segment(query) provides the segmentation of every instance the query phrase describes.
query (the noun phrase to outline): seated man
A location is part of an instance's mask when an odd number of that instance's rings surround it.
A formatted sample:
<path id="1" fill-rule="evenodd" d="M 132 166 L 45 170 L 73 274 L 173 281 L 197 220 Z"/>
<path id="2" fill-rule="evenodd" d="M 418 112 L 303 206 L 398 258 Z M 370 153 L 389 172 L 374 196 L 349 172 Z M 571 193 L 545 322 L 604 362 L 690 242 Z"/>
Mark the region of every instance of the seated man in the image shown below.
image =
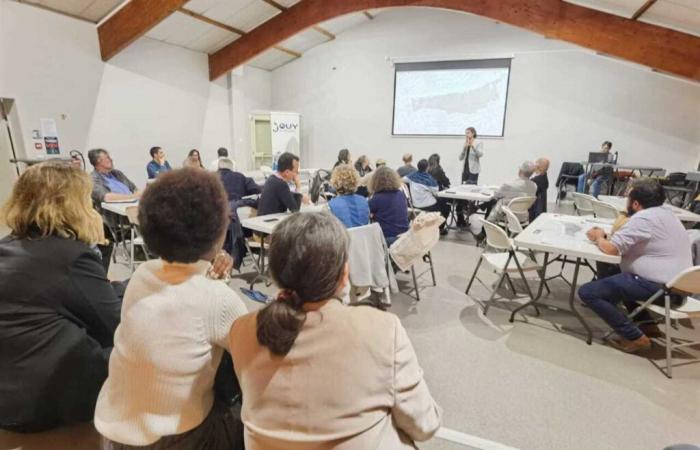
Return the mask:
<path id="1" fill-rule="evenodd" d="M 282 213 L 288 211 L 295 212 L 300 210 L 302 202 L 308 203 L 308 197 L 300 193 L 299 164 L 299 157 L 289 152 L 284 152 L 279 158 L 277 164 L 277 172 L 267 178 L 262 190 L 258 205 L 258 216 L 277 213 Z M 289 183 L 294 183 L 296 192 L 291 191 Z"/>
<path id="2" fill-rule="evenodd" d="M 123 172 L 113 168 L 113 162 L 108 152 L 103 149 L 93 149 L 88 152 L 88 158 L 94 169 L 91 175 L 93 182 L 93 190 L 92 195 L 93 201 L 99 207 L 102 202 L 130 200 L 137 200 L 141 194 L 133 182 L 128 179 Z"/>
<path id="3" fill-rule="evenodd" d="M 622 301 L 630 312 L 637 306 L 636 301 L 648 299 L 664 284 L 692 265 L 690 240 L 683 226 L 670 209 L 663 205 L 665 198 L 663 187 L 655 180 L 641 179 L 634 183 L 628 197 L 628 220 L 610 239 L 602 229 L 595 227 L 588 231 L 587 236 L 606 254 L 621 256 L 621 273 L 584 284 L 579 290 L 579 297 L 594 311 L 611 326 L 620 337 L 610 341 L 611 345 L 625 352 L 634 352 L 650 348 L 651 344 L 648 336 L 660 333 L 654 324 L 638 326 L 616 306 Z M 641 322 L 648 321 L 651 317 L 644 311 L 634 318 Z"/>
<path id="4" fill-rule="evenodd" d="M 537 186 L 530 178 L 534 172 L 535 166 L 531 161 L 526 161 L 521 164 L 518 173 L 518 178 L 513 181 L 502 184 L 494 194 L 494 198 L 490 201 L 484 203 L 478 208 L 486 211 L 485 216 L 489 221 L 494 222 L 502 221 L 504 218 L 500 207 L 504 205 L 507 206 L 511 200 L 518 197 L 531 196 L 535 196 L 537 191 Z"/>
<path id="5" fill-rule="evenodd" d="M 398 175 L 402 178 L 416 172 L 417 169 L 412 165 L 413 155 L 409 153 L 404 154 L 402 159 L 405 164 L 397 169 Z"/>
<path id="6" fill-rule="evenodd" d="M 549 160 L 545 158 L 539 158 L 535 163 L 535 173 L 531 180 L 537 185 L 536 198 L 537 198 L 535 202 L 529 210 L 529 221 L 531 222 L 542 213 L 547 212 L 547 191 L 549 187 L 549 184 L 547 172 L 550 164 Z"/>
<path id="7" fill-rule="evenodd" d="M 233 161 L 227 158 L 223 158 L 219 160 L 219 166 L 218 173 L 221 180 L 227 193 L 229 202 L 236 202 L 247 196 L 261 193 L 261 187 L 251 178 L 246 176 L 242 173 L 235 171 Z M 257 201 L 253 201 L 254 204 L 247 204 L 247 206 L 257 207 Z"/>
<path id="8" fill-rule="evenodd" d="M 105 235 L 108 239 L 111 235 L 107 225 L 115 229 L 118 221 L 114 214 L 102 210 L 101 205 L 102 202 L 133 200 L 139 199 L 141 195 L 135 184 L 128 179 L 124 173 L 113 168 L 113 162 L 108 152 L 103 149 L 93 149 L 88 152 L 88 158 L 94 169 L 91 175 L 93 183 L 92 199 L 95 207 L 102 215 L 105 225 Z M 103 263 L 107 273 L 114 243 L 110 241 L 109 245 L 97 245 L 102 255 Z"/>
<path id="9" fill-rule="evenodd" d="M 612 175 L 613 169 L 609 166 L 602 166 L 598 165 L 599 170 L 592 172 L 589 178 L 590 188 L 590 193 L 593 197 L 598 198 L 604 181 L 610 182 L 612 179 Z M 601 146 L 601 153 L 605 153 L 607 155 L 605 163 L 611 164 L 616 162 L 616 156 L 610 152 L 613 144 L 609 141 L 604 141 Z M 579 177 L 577 188 L 577 192 L 585 193 L 587 174 L 585 173 L 579 176 Z"/>
<path id="10" fill-rule="evenodd" d="M 410 193 L 412 198 L 413 207 L 426 211 L 440 212 L 445 220 L 440 226 L 440 235 L 447 235 L 447 221 L 450 211 L 450 206 L 445 200 L 437 196 L 439 190 L 437 181 L 427 172 L 430 163 L 425 159 L 421 159 L 418 163 L 416 171 L 404 177 L 404 181 L 409 184 Z"/>
<path id="11" fill-rule="evenodd" d="M 161 147 L 155 146 L 150 149 L 149 153 L 152 159 L 146 166 L 147 174 L 149 179 L 153 179 L 157 177 L 159 173 L 165 172 L 173 170 L 172 169 L 169 163 L 166 159 L 166 156 L 164 151 Z"/>

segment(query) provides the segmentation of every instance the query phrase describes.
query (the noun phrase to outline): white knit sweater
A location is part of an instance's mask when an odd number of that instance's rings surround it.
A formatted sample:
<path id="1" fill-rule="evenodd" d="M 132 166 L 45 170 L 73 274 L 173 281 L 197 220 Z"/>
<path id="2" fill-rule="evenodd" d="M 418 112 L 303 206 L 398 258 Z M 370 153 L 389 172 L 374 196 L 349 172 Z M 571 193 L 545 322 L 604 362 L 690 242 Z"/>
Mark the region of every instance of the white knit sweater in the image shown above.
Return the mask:
<path id="1" fill-rule="evenodd" d="M 121 313 L 121 322 L 115 333 L 114 346 L 109 363 L 109 375 L 98 397 L 95 415 L 95 425 L 101 434 L 113 441 L 134 446 L 148 445 L 167 435 L 181 434 L 194 428 L 203 422 L 213 405 L 213 385 L 216 372 L 224 349 L 228 348 L 227 339 L 230 328 L 235 319 L 246 313 L 246 307 L 240 298 L 222 282 L 210 280 L 205 275 L 210 263 L 202 261 L 192 264 L 168 264 L 158 259 L 143 264 L 136 270 L 127 287 Z"/>

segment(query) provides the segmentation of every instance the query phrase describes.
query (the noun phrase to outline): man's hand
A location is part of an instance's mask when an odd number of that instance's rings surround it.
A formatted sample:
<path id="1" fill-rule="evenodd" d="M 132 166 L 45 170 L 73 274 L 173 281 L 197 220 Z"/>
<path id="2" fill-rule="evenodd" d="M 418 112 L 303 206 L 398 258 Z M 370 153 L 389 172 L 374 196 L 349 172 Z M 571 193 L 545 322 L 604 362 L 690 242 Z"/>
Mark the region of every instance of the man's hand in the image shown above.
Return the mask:
<path id="1" fill-rule="evenodd" d="M 209 278 L 219 280 L 227 280 L 230 276 L 233 266 L 233 259 L 228 253 L 221 249 L 217 254 L 213 261 L 211 262 L 212 266 L 209 270 L 207 274 Z"/>
<path id="2" fill-rule="evenodd" d="M 307 194 L 303 194 L 302 197 L 302 203 L 307 205 L 311 203 L 309 196 Z"/>
<path id="3" fill-rule="evenodd" d="M 295 174 L 295 175 L 293 180 L 297 190 L 297 192 L 300 192 L 301 186 L 300 176 L 299 173 Z"/>
<path id="4" fill-rule="evenodd" d="M 598 227 L 592 227 L 586 234 L 588 238 L 588 239 L 594 242 L 597 242 L 599 238 L 604 238 L 606 234 L 604 230 Z"/>

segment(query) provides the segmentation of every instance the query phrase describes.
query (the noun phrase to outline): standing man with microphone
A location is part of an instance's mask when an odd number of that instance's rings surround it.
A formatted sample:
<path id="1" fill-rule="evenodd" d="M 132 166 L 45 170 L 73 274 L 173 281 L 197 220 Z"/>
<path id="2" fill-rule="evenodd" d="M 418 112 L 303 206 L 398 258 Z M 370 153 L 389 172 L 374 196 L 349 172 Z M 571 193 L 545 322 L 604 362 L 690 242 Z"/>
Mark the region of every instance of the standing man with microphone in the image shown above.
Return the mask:
<path id="1" fill-rule="evenodd" d="M 462 184 L 477 184 L 480 171 L 480 159 L 483 155 L 483 142 L 477 139 L 477 133 L 474 127 L 468 127 L 465 131 L 465 143 L 459 158 L 460 161 L 464 161 L 462 175 Z M 467 225 L 463 212 L 464 206 L 464 202 L 459 202 L 457 209 L 457 226 L 462 227 Z"/>

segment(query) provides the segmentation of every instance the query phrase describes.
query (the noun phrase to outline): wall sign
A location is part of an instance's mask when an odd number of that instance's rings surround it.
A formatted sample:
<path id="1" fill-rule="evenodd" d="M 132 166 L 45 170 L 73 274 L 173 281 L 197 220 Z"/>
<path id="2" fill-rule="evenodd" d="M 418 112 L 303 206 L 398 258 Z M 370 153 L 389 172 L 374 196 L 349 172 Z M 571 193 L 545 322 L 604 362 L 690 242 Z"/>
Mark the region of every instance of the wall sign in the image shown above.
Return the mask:
<path id="1" fill-rule="evenodd" d="M 286 112 L 271 112 L 270 117 L 272 154 L 275 155 L 285 152 L 290 152 L 299 155 L 300 149 L 300 116 L 298 113 Z"/>
<path id="2" fill-rule="evenodd" d="M 43 135 L 44 143 L 47 155 L 58 155 L 60 152 L 57 129 L 56 123 L 54 119 L 40 119 L 41 127 L 41 131 Z"/>

